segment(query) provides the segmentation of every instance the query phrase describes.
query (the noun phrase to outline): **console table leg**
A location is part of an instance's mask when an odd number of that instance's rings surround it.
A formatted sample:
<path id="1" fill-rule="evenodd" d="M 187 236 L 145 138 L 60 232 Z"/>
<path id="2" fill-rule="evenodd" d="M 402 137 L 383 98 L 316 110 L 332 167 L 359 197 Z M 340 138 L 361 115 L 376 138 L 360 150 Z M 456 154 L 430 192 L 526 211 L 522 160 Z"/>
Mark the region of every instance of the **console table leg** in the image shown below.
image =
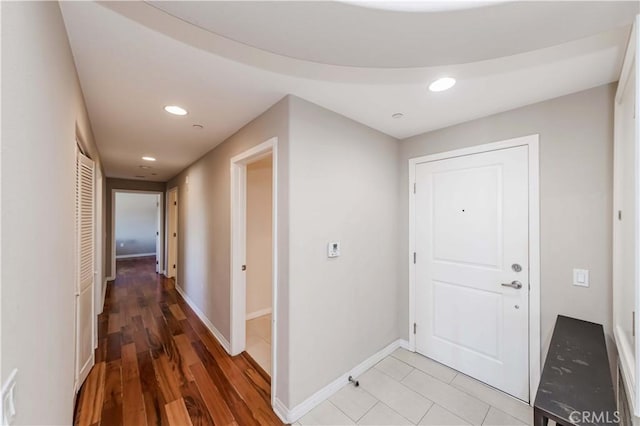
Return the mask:
<path id="1" fill-rule="evenodd" d="M 533 426 L 548 426 L 548 418 L 545 416 L 543 414 L 540 410 L 536 409 L 534 409 L 534 419 Z"/>

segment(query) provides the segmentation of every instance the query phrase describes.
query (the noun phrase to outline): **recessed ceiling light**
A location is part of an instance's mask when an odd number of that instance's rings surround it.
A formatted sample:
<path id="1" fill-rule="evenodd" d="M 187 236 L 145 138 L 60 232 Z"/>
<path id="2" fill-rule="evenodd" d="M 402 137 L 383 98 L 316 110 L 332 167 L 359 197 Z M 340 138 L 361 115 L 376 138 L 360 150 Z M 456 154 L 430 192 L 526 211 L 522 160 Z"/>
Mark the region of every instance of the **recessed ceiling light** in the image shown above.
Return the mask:
<path id="1" fill-rule="evenodd" d="M 150 161 L 152 162 L 157 160 L 153 157 L 147 156 L 143 156 L 142 159 L 146 161 Z"/>
<path id="2" fill-rule="evenodd" d="M 199 124 L 194 124 L 191 126 L 195 129 L 203 129 L 203 125 Z"/>
<path id="3" fill-rule="evenodd" d="M 394 113 L 393 115 L 392 113 L 392 118 L 397 119 L 399 119 L 403 117 L 405 115 L 402 113 Z"/>
<path id="4" fill-rule="evenodd" d="M 169 105 L 164 107 L 165 111 L 171 114 L 182 116 L 187 115 L 188 111 L 183 108 L 175 105 Z"/>
<path id="5" fill-rule="evenodd" d="M 429 90 L 434 92 L 438 92 L 447 90 L 454 86 L 456 84 L 456 80 L 453 78 L 448 77 L 444 77 L 436 80 L 432 82 L 429 86 Z"/>
<path id="6" fill-rule="evenodd" d="M 151 166 L 144 165 L 140 165 L 139 168 L 144 169 L 151 169 Z"/>

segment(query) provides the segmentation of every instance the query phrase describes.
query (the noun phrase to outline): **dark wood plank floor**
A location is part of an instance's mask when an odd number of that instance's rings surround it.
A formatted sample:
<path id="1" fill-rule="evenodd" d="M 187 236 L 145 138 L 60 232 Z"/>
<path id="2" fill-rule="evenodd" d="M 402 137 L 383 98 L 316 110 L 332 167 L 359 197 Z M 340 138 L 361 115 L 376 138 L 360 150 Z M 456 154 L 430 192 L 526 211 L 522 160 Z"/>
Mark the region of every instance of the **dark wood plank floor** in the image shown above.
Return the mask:
<path id="1" fill-rule="evenodd" d="M 99 345 L 96 351 L 96 362 L 79 394 L 75 417 L 76 425 L 242 425 L 283 425 L 270 407 L 270 379 L 246 353 L 231 358 L 174 289 L 173 281 L 155 273 L 155 258 L 118 261 L 117 279 L 108 284 L 104 311 L 99 318 Z"/>

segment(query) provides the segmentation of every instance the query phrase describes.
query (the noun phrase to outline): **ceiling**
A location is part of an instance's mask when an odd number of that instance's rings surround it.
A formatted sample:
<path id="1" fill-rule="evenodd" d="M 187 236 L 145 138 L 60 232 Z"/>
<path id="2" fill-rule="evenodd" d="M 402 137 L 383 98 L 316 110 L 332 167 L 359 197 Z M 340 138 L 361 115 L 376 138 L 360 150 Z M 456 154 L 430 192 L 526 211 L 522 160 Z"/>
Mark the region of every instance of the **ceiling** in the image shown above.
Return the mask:
<path id="1" fill-rule="evenodd" d="M 504 2 L 466 9 L 425 12 L 389 11 L 342 2 L 61 2 L 61 6 L 92 125 L 107 176 L 166 181 L 285 96 L 292 93 L 397 138 L 401 138 L 616 81 L 637 2 Z M 446 75 L 455 77 L 459 82 L 448 92 L 432 93 L 425 89 L 430 80 Z M 190 113 L 183 117 L 168 115 L 162 107 L 171 103 L 185 107 Z M 144 155 L 157 157 L 152 169 L 140 169 Z M 392 119 L 391 114 L 403 112 L 403 119 Z"/>
<path id="2" fill-rule="evenodd" d="M 339 2 L 269 2 L 235 1 L 210 2 L 188 1 L 178 2 L 154 1 L 149 3 L 173 16 L 229 39 L 279 55 L 320 63 L 356 67 L 404 68 L 459 64 L 497 58 L 535 50 L 579 39 L 627 24 L 637 6 L 634 2 L 509 2 L 465 10 L 443 11 L 436 13 L 412 13 L 365 8 Z M 458 2 L 435 2 L 445 5 Z M 365 5 L 387 4 L 373 2 Z M 419 6 L 423 2 L 412 2 Z"/>

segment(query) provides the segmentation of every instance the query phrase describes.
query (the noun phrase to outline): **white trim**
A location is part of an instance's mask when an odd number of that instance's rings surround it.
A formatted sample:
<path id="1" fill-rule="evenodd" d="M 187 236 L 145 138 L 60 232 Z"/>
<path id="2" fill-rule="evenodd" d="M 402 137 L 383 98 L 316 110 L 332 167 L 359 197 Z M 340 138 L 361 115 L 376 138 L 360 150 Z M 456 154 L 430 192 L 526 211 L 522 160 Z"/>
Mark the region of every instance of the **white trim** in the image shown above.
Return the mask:
<path id="1" fill-rule="evenodd" d="M 640 396 L 638 378 L 640 367 L 640 338 L 629 339 L 620 324 L 629 319 L 628 312 L 621 312 L 621 299 L 622 295 L 621 287 L 628 283 L 621 283 L 619 262 L 620 256 L 620 232 L 617 214 L 622 208 L 623 203 L 621 189 L 622 171 L 620 153 L 621 138 L 620 119 L 620 108 L 629 87 L 629 80 L 635 79 L 635 92 L 628 95 L 633 97 L 634 111 L 640 110 L 640 59 L 639 55 L 640 43 L 640 15 L 636 15 L 629 39 L 615 97 L 614 114 L 614 155 L 613 232 L 613 326 L 614 336 L 619 358 L 618 362 L 627 395 L 632 417 L 632 423 L 637 424 L 640 413 Z M 629 219 L 635 223 L 634 246 L 636 257 L 640 248 L 640 184 L 640 148 L 638 148 L 638 140 L 640 133 L 640 120 L 636 119 L 634 128 L 635 138 L 635 152 L 633 176 L 635 217 Z M 634 275 L 632 284 L 634 289 L 634 307 L 640 306 L 640 262 L 636 260 L 634 267 Z M 640 328 L 640 316 L 636 314 L 632 324 L 636 331 Z M 635 74 L 630 73 L 635 65 Z"/>
<path id="2" fill-rule="evenodd" d="M 637 24 L 632 26 L 632 27 L 623 62 L 623 66 L 620 75 L 615 97 L 616 104 L 620 104 L 628 83 L 631 76 L 631 70 L 635 62 L 636 49 L 636 45 L 638 37 L 636 37 L 636 26 L 640 24 Z M 636 17 L 635 22 L 639 21 L 639 17 Z"/>
<path id="3" fill-rule="evenodd" d="M 348 380 L 349 376 L 356 378 L 374 366 L 399 348 L 408 348 L 408 342 L 402 339 L 398 339 L 363 361 L 352 369 L 346 372 L 313 394 L 295 407 L 289 410 L 277 397 L 273 404 L 274 412 L 286 423 L 291 423 L 295 422 L 318 405 L 329 398 L 344 387 L 349 384 Z"/>
<path id="4" fill-rule="evenodd" d="M 228 354 L 230 351 L 230 344 L 223 335 L 209 320 L 206 316 L 176 283 L 175 288 L 178 293 L 196 314 L 200 320 L 204 323 L 207 328 L 213 335 L 218 341 Z"/>
<path id="5" fill-rule="evenodd" d="M 620 366 L 619 370 L 622 371 L 623 380 L 630 405 L 632 415 L 635 416 L 635 410 L 636 402 L 635 398 L 636 392 L 634 386 L 636 382 L 633 365 L 635 359 L 632 348 L 628 345 L 628 340 L 620 337 L 625 334 L 618 325 L 615 325 L 614 330 L 614 336 L 618 353 L 618 362 Z"/>
<path id="6" fill-rule="evenodd" d="M 231 256 L 230 269 L 230 281 L 231 285 L 230 298 L 231 313 L 230 326 L 231 354 L 234 355 L 244 351 L 246 343 L 246 274 L 240 270 L 245 263 L 246 247 L 246 165 L 271 154 L 272 158 L 272 290 L 272 318 L 271 322 L 272 342 L 271 349 L 272 353 L 271 362 L 271 405 L 276 406 L 276 401 L 278 377 L 277 363 L 278 343 L 277 335 L 278 321 L 278 196 L 278 138 L 274 137 L 230 159 L 230 209 L 231 227 L 230 250 Z"/>
<path id="7" fill-rule="evenodd" d="M 138 254 L 120 255 L 116 256 L 116 259 L 125 259 L 130 258 L 145 257 L 156 256 L 156 253 L 154 252 L 152 253 L 142 253 Z"/>
<path id="8" fill-rule="evenodd" d="M 107 278 L 106 278 L 103 283 L 102 292 L 102 301 L 103 307 L 106 300 L 106 293 L 108 282 L 108 281 L 112 281 L 112 278 L 111 280 Z M 104 310 L 103 308 L 102 310 Z"/>
<path id="9" fill-rule="evenodd" d="M 116 236 L 115 223 L 116 193 L 130 193 L 153 194 L 160 195 L 160 199 L 164 195 L 164 191 L 142 190 L 133 190 L 112 188 L 111 191 L 111 267 L 111 273 L 114 278 L 116 275 L 116 244 L 115 240 Z M 161 243 L 164 232 L 161 226 L 162 220 L 162 213 L 161 206 L 158 204 L 157 213 L 159 223 L 157 227 L 158 232 L 162 233 L 156 240 L 156 245 Z M 163 256 L 161 255 L 157 260 L 157 272 L 161 271 L 163 268 Z"/>
<path id="10" fill-rule="evenodd" d="M 247 313 L 246 318 L 246 320 L 249 320 L 261 317 L 272 313 L 272 309 L 270 308 L 266 308 L 264 309 L 258 310 L 251 313 Z"/>
<path id="11" fill-rule="evenodd" d="M 108 276 L 110 277 L 105 277 L 105 282 L 112 281 L 114 281 L 116 277 L 114 276 Z"/>
<path id="12" fill-rule="evenodd" d="M 413 261 L 413 253 L 415 249 L 415 203 L 413 195 L 413 185 L 415 181 L 415 168 L 417 164 L 451 158 L 522 146 L 528 146 L 529 176 L 529 281 L 530 286 L 529 299 L 529 404 L 533 405 L 540 378 L 540 360 L 541 356 L 540 347 L 540 207 L 539 184 L 539 135 L 535 134 L 507 140 L 413 158 L 409 159 L 409 251 L 408 256 L 409 276 L 409 350 L 415 351 L 415 336 L 413 332 L 413 324 L 415 320 L 415 273 Z"/>

